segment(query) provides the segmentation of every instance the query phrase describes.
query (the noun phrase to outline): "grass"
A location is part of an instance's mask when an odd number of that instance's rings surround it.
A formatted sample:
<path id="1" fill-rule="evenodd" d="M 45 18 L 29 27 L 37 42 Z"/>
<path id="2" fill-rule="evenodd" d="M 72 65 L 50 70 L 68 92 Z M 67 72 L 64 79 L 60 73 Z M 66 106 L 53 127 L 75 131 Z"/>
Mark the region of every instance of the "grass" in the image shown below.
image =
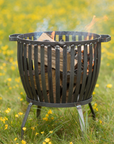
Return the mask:
<path id="1" fill-rule="evenodd" d="M 76 1 L 65 0 L 61 1 L 56 0 L 54 1 L 44 0 L 40 1 L 30 0 L 19 1 L 9 0 L 11 1 L 0 0 L 0 66 L 0 143 L 3 144 L 21 144 L 19 143 L 26 144 L 45 144 L 46 139 L 48 144 L 80 144 L 84 143 L 86 144 L 90 143 L 95 144 L 109 144 L 114 143 L 114 96 L 113 98 L 114 90 L 114 28 L 113 24 L 114 22 L 113 15 L 114 11 L 113 6 L 114 3 L 113 0 L 108 1 L 108 0 L 101 1 L 95 0 L 89 2 L 84 0 Z M 48 30 L 84 30 L 84 28 L 92 19 L 93 15 L 96 15 L 96 22 L 91 30 L 91 32 L 102 34 L 110 34 L 112 38 L 111 42 L 106 43 L 102 43 L 102 51 L 101 66 L 98 80 L 97 82 L 98 86 L 94 89 L 92 105 L 93 105 L 96 115 L 96 121 L 93 121 L 90 110 L 88 105 L 83 106 L 83 110 L 86 127 L 86 131 L 84 135 L 84 141 L 82 141 L 82 137 L 78 118 L 78 114 L 76 108 L 51 108 L 51 112 L 49 108 L 43 107 L 41 114 L 41 119 L 36 119 L 36 106 L 32 106 L 28 119 L 25 126 L 26 128 L 24 136 L 24 141 L 21 141 L 21 124 L 28 105 L 26 101 L 26 95 L 22 86 L 18 71 L 17 64 L 17 57 L 16 55 L 17 51 L 15 42 L 9 42 L 8 37 L 10 34 L 17 33 L 26 33 L 35 31 Z"/>

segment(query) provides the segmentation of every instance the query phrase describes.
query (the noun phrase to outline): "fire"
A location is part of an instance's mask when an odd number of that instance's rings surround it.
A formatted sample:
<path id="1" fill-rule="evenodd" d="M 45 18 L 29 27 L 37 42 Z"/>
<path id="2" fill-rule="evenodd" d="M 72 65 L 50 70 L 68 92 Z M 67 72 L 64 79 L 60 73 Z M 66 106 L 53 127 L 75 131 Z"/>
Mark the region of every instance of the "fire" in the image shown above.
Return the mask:
<path id="1" fill-rule="evenodd" d="M 91 24 L 89 24 L 85 27 L 85 31 L 91 32 L 90 31 L 92 27 L 95 23 L 97 20 L 96 21 L 96 16 L 94 14 L 92 21 L 89 23 Z"/>
<path id="2" fill-rule="evenodd" d="M 55 32 L 54 30 L 51 34 L 51 37 L 54 41 Z"/>

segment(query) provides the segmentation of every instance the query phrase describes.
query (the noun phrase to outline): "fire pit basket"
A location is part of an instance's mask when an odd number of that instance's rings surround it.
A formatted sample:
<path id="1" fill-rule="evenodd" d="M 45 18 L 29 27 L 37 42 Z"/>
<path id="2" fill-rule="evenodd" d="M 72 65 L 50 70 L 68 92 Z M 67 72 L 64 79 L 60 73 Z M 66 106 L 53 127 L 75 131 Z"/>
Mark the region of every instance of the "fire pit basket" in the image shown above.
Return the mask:
<path id="1" fill-rule="evenodd" d="M 55 42 L 46 41 L 39 41 L 37 40 L 43 32 L 38 32 L 22 34 L 14 34 L 9 36 L 9 41 L 17 41 L 17 45 L 18 49 L 17 53 L 18 61 L 18 66 L 20 75 L 24 89 L 27 95 L 27 100 L 29 103 L 21 128 L 23 128 L 27 119 L 32 104 L 38 105 L 38 108 L 42 106 L 51 107 L 72 107 L 77 106 L 78 111 L 80 116 L 80 122 L 82 132 L 84 123 L 83 115 L 81 105 L 89 104 L 89 106 L 92 112 L 93 117 L 95 118 L 95 114 L 92 107 L 91 103 L 92 99 L 92 93 L 94 89 L 98 76 L 100 66 L 101 52 L 101 42 L 106 42 L 111 40 L 111 37 L 108 35 L 100 35 L 92 33 L 85 32 L 65 31 L 56 31 L 54 38 Z M 41 111 L 37 108 L 37 115 L 38 117 Z M 51 30 L 44 33 L 51 35 Z M 23 135 L 23 129 L 22 131 L 22 137 Z"/>

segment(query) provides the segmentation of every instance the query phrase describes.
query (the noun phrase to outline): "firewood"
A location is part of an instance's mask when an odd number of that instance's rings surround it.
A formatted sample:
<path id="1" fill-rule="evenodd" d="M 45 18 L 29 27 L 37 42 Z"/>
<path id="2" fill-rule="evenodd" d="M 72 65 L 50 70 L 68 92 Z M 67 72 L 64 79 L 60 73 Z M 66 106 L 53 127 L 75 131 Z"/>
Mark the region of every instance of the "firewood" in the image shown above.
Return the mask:
<path id="1" fill-rule="evenodd" d="M 52 48 L 52 57 L 51 55 L 52 61 L 52 68 L 56 69 L 56 53 L 55 48 Z M 54 40 L 49 36 L 45 33 L 43 33 L 38 39 L 38 41 L 48 40 L 52 42 L 54 42 Z M 60 46 L 59 48 L 60 52 L 60 71 L 63 72 L 63 50 Z M 46 45 L 44 48 L 44 63 L 47 67 L 48 63 L 48 54 L 47 56 L 48 49 Z M 70 66 L 71 56 L 69 52 L 67 52 L 67 71 L 70 71 Z M 40 64 L 41 61 L 41 57 L 40 59 L 41 55 L 41 52 L 40 51 L 41 47 L 39 45 L 38 48 L 38 61 Z M 32 58 L 34 61 L 34 49 L 32 45 Z M 78 64 L 77 63 L 77 60 L 74 60 L 74 65 Z M 27 59 L 28 57 L 28 47 L 27 49 Z"/>

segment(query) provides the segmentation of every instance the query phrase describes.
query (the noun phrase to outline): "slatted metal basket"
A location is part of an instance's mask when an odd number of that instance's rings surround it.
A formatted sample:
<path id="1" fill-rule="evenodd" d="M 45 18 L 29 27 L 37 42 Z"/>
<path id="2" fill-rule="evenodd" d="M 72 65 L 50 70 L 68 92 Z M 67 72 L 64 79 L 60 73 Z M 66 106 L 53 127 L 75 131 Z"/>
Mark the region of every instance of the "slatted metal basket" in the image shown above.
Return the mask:
<path id="1" fill-rule="evenodd" d="M 65 31 L 55 31 L 55 42 L 45 41 L 36 41 L 41 34 L 41 32 L 28 33 L 24 34 L 14 34 L 9 37 L 10 41 L 17 41 L 17 45 L 18 49 L 17 53 L 18 61 L 18 66 L 20 75 L 24 89 L 27 95 L 27 101 L 39 106 L 56 107 L 72 107 L 78 105 L 90 104 L 92 100 L 92 93 L 94 89 L 98 76 L 100 67 L 101 53 L 101 42 L 110 41 L 111 37 L 108 35 L 100 35 L 92 33 L 85 32 Z M 77 65 L 78 66 L 74 67 L 75 59 L 77 61 Z M 44 33 L 51 35 L 51 31 L 49 31 Z M 83 64 L 82 62 L 82 50 L 83 51 Z M 54 53 L 55 59 L 52 58 Z M 47 66 L 45 61 L 47 60 Z M 54 61 L 54 67 L 52 66 Z M 62 39 L 65 41 L 60 41 Z M 70 57 L 68 60 L 68 55 Z M 82 64 L 84 65 L 82 69 Z M 62 48 L 62 51 L 59 49 Z"/>

